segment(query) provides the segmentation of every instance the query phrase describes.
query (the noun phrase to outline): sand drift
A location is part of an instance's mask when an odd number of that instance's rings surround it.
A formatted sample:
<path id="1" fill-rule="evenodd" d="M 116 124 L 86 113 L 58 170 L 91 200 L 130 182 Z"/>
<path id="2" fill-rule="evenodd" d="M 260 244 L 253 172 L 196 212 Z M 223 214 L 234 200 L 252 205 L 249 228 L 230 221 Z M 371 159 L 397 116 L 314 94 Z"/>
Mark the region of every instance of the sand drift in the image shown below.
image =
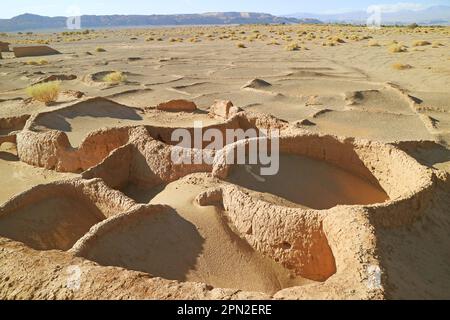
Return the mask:
<path id="1" fill-rule="evenodd" d="M 312 299 L 316 298 L 353 299 L 380 299 L 402 295 L 396 287 L 405 288 L 408 284 L 397 278 L 388 261 L 393 256 L 382 250 L 383 237 L 393 236 L 393 231 L 414 225 L 432 210 L 437 190 L 449 188 L 444 178 L 421 164 L 393 144 L 309 133 L 294 125 L 267 115 L 242 111 L 225 102 L 216 104 L 209 113 L 198 111 L 174 114 L 159 110 L 134 108 L 102 98 L 93 98 L 21 119 L 3 120 L 1 143 L 16 143 L 18 160 L 26 164 L 60 172 L 80 174 L 73 178 L 37 185 L 12 198 L 0 207 L 0 298 L 69 298 L 76 299 L 103 298 L 220 299 L 241 298 Z M 250 166 L 225 163 L 224 156 L 250 140 L 235 141 L 218 150 L 207 149 L 205 145 L 190 152 L 214 157 L 213 164 L 176 164 L 170 157 L 175 146 L 170 137 L 182 117 L 206 122 L 204 129 L 213 128 L 223 132 L 227 129 L 280 129 L 280 170 L 276 176 L 256 177 L 258 165 Z M 155 113 L 173 119 L 170 126 L 159 125 L 151 120 Z M 17 271 L 25 263 L 33 268 L 33 273 Z M 78 274 L 76 291 L 73 286 L 73 269 Z M 450 277 L 444 268 L 439 270 L 444 278 Z M 419 238 L 411 238 L 421 251 Z"/>

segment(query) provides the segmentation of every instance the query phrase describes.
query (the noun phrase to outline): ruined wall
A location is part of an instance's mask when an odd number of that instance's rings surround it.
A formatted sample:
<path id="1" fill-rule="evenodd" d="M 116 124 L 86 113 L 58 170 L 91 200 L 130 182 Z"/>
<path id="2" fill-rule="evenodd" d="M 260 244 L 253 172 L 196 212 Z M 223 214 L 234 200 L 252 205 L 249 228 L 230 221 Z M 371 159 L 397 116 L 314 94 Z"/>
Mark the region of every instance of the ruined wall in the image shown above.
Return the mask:
<path id="1" fill-rule="evenodd" d="M 200 203 L 205 206 L 220 203 L 229 221 L 237 231 L 240 236 L 246 239 L 249 244 L 256 250 L 280 263 L 288 269 L 295 270 L 296 274 L 308 279 L 319 281 L 324 281 L 336 272 L 336 268 L 332 251 L 329 246 L 325 235 L 322 230 L 321 217 L 318 211 L 289 208 L 269 204 L 263 201 L 257 200 L 249 196 L 234 186 L 228 185 L 215 192 L 199 195 Z M 220 193 L 220 201 L 216 192 Z"/>
<path id="2" fill-rule="evenodd" d="M 60 54 L 60 52 L 54 49 L 47 46 L 24 46 L 22 47 L 14 47 L 13 50 L 14 53 L 16 58 L 25 57 L 42 56 Z"/>

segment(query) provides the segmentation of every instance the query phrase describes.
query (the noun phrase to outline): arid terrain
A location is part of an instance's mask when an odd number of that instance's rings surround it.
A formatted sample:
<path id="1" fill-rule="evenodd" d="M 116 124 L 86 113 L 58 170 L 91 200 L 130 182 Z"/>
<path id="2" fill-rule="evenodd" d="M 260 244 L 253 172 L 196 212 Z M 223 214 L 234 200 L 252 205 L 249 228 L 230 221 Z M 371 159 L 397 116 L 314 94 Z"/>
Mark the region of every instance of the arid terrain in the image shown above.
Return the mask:
<path id="1" fill-rule="evenodd" d="M 0 41 L 9 43 L 10 52 L 1 52 L 0 74 L 0 299 L 450 299 L 450 27 L 385 27 L 373 30 L 364 27 L 329 25 L 250 25 L 242 26 L 98 30 L 51 33 L 1 34 Z M 280 166 L 278 175 L 263 177 L 255 175 L 259 166 L 228 164 L 222 159 L 247 140 L 234 141 L 220 150 L 211 150 L 205 145 L 188 150 L 194 154 L 213 157 L 213 164 L 175 164 L 170 157 L 176 144 L 171 137 L 175 129 L 185 128 L 193 132 L 198 122 L 205 129 L 280 129 Z M 59 87 L 56 101 L 44 104 L 29 89 L 38 84 Z M 18 57 L 23 46 L 49 46 L 60 54 L 31 56 L 33 49 Z"/>

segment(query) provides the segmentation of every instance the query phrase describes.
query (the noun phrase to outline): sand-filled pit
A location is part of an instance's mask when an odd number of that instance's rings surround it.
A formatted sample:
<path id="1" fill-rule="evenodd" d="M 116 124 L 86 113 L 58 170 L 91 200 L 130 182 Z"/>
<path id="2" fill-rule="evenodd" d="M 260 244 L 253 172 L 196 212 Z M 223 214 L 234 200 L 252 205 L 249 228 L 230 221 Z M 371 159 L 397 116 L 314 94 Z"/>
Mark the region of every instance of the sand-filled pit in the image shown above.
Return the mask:
<path id="1" fill-rule="evenodd" d="M 302 285 L 311 282 L 295 275 L 251 248 L 249 244 L 233 232 L 224 219 L 223 213 L 215 207 L 201 207 L 194 201 L 199 192 L 214 184 L 213 180 L 204 175 L 193 175 L 168 185 L 151 200 L 150 204 L 162 204 L 170 206 L 153 213 L 142 210 L 116 222 L 111 221 L 112 226 L 104 225 L 107 230 L 91 240 L 87 238 L 80 255 L 104 265 L 111 265 L 144 272 L 172 280 L 206 283 L 215 287 L 228 288 L 273 293 L 286 287 Z"/>
<path id="2" fill-rule="evenodd" d="M 97 130 L 103 127 L 117 127 L 135 124 L 142 123 L 143 119 L 143 111 L 135 109 L 112 102 L 105 99 L 95 99 L 78 103 L 73 106 L 65 108 L 52 112 L 45 113 L 38 116 L 34 121 L 34 127 L 38 130 L 57 130 L 66 133 L 70 143 L 75 147 L 80 145 L 89 133 Z"/>
<path id="3" fill-rule="evenodd" d="M 70 180 L 38 185 L 20 194 L 0 207 L 0 235 L 24 243 L 33 249 L 42 250 L 49 250 L 53 249 L 66 250 L 70 249 L 75 243 L 80 238 L 94 225 L 105 219 L 114 212 L 114 203 L 107 204 L 108 208 L 103 207 L 103 202 L 113 195 L 100 181 L 93 181 L 88 183 L 75 179 Z M 115 194 L 118 198 L 120 201 L 120 194 Z"/>
<path id="4" fill-rule="evenodd" d="M 348 205 L 381 203 L 389 199 L 382 188 L 340 168 L 322 161 L 318 161 L 304 156 L 288 155 L 281 154 L 280 159 L 280 170 L 276 175 L 264 177 L 254 174 L 260 172 L 261 165 L 243 165 L 235 167 L 227 180 L 232 183 L 256 192 L 255 196 L 275 204 L 286 204 L 286 200 L 292 205 L 297 204 L 304 207 L 321 210 L 331 208 L 337 205 Z"/>
<path id="5" fill-rule="evenodd" d="M 0 189 L 0 203 L 5 202 L 12 197 L 34 186 L 53 181 L 73 177 L 76 175 L 64 173 L 60 173 L 44 169 L 31 166 L 20 161 L 17 155 L 16 145 L 12 143 L 2 143 L 0 146 L 0 179 L 2 182 L 2 186 Z"/>

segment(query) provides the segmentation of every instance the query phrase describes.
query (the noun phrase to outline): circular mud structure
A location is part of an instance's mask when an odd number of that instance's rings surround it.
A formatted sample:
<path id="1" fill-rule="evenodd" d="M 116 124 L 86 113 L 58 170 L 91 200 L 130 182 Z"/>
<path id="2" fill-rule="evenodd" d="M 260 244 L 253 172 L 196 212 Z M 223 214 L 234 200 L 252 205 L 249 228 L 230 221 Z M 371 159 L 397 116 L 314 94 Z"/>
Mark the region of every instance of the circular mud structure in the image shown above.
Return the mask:
<path id="1" fill-rule="evenodd" d="M 40 165 L 58 168 L 83 168 L 82 179 L 36 187 L 7 204 L 0 215 L 0 234 L 37 250 L 65 249 L 64 256 L 92 261 L 114 273 L 128 272 L 137 284 L 135 275 L 141 273 L 156 281 L 168 284 L 174 281 L 181 286 L 177 294 L 186 298 L 190 296 L 184 290 L 193 290 L 199 283 L 204 286 L 203 297 L 216 290 L 239 290 L 250 296 L 281 298 L 320 298 L 325 291 L 331 296 L 348 288 L 353 290 L 347 297 L 378 298 L 384 295 L 383 287 L 374 289 L 366 285 L 367 267 L 380 265 L 376 253 L 374 228 L 401 226 L 416 221 L 427 207 L 434 184 L 432 172 L 391 144 L 307 133 L 269 117 L 250 116 L 241 112 L 210 127 L 223 132 L 227 129 L 282 128 L 279 140 L 263 138 L 244 139 L 227 145 L 222 150 L 211 150 L 204 145 L 198 149 L 183 149 L 194 155 L 213 158 L 212 164 L 173 163 L 172 153 L 177 147 L 169 140 L 175 128 L 140 125 L 102 130 L 89 134 L 78 149 L 72 149 L 65 133 L 58 130 L 57 114 L 65 114 L 64 119 L 71 119 L 79 105 L 54 113 L 50 112 L 31 119 L 18 136 L 19 158 L 30 158 L 47 150 L 47 159 L 39 157 Z M 267 165 L 240 165 L 227 163 L 228 155 L 239 150 L 251 151 L 253 142 L 279 146 L 279 154 L 272 154 L 271 164 L 277 166 L 274 174 L 261 174 Z M 99 115 L 115 113 L 132 121 L 140 121 L 143 115 L 137 110 L 100 99 Z M 40 227 L 36 219 L 46 221 L 45 227 Z M 31 143 L 40 147 L 33 153 Z"/>

